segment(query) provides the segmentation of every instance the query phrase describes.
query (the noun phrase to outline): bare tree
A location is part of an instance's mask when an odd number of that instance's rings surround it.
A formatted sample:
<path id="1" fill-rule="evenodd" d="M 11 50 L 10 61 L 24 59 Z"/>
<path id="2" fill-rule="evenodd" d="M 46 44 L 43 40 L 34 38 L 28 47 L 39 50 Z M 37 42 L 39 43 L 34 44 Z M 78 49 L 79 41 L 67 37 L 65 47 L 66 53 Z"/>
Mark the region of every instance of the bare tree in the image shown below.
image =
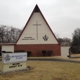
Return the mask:
<path id="1" fill-rule="evenodd" d="M 8 26 L 0 25 L 0 43 L 15 43 L 19 36 L 21 32 L 21 30 L 17 28 L 10 27 Z"/>
<path id="2" fill-rule="evenodd" d="M 64 38 L 58 38 L 59 43 L 62 45 L 68 46 L 71 45 L 71 39 L 66 37 Z"/>

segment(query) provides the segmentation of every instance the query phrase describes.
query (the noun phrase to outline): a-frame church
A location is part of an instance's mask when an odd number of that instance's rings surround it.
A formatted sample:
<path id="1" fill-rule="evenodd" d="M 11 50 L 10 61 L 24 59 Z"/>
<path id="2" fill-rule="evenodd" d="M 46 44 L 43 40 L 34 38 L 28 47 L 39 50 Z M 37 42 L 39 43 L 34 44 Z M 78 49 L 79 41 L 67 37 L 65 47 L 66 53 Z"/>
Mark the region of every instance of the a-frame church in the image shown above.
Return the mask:
<path id="1" fill-rule="evenodd" d="M 39 5 L 36 5 L 33 11 L 32 12 L 32 13 L 29 18 L 22 31 L 16 43 L 12 44 L 6 44 L 2 45 L 2 51 L 5 52 L 27 52 L 28 54 L 28 56 L 60 56 L 61 54 L 60 45 L 56 37 L 52 31 L 49 25 L 43 15 L 41 11 L 38 6 Z"/>

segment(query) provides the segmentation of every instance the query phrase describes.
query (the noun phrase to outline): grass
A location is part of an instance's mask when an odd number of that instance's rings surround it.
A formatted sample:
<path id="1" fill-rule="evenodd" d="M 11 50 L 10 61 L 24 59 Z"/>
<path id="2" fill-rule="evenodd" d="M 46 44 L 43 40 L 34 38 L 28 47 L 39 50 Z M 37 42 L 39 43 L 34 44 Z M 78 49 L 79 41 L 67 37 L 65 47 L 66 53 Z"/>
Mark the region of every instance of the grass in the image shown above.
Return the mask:
<path id="1" fill-rule="evenodd" d="M 14 72 L 1 75 L 3 74 L 0 74 L 0 80 L 80 80 L 80 64 L 79 63 L 75 63 L 63 62 L 47 61 L 28 61 L 27 65 L 30 65 L 31 69 L 32 70 L 26 71 L 22 71 Z M 1 70 L 1 66 L 0 67 Z M 1 65 L 1 62 L 0 64 Z"/>

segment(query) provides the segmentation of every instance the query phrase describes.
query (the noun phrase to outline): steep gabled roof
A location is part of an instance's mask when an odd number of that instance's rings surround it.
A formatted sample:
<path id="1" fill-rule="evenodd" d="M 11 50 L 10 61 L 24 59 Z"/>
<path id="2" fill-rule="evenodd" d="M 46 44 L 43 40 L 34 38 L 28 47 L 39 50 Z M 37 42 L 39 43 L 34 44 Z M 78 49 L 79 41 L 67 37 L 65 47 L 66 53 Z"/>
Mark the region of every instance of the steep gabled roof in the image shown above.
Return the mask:
<path id="1" fill-rule="evenodd" d="M 40 12 L 41 15 L 49 28 L 56 40 L 57 40 L 58 44 L 59 44 L 59 43 L 56 37 L 50 27 L 43 15 L 37 4 L 36 5 L 31 14 L 29 18 L 22 31 L 17 41 L 15 42 L 17 43 L 21 36 L 27 26 L 27 25 L 31 18 L 33 14 L 33 13 L 38 12 Z"/>

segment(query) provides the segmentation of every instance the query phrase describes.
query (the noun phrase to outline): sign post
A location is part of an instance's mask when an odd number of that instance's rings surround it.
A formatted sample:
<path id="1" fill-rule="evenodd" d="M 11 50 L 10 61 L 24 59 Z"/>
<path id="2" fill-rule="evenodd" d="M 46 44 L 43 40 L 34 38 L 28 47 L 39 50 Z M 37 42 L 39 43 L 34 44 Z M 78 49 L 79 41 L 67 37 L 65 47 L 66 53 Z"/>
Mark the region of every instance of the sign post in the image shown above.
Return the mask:
<path id="1" fill-rule="evenodd" d="M 13 71 L 22 70 L 26 70 L 27 68 L 27 63 L 26 65 L 27 57 L 27 53 L 23 53 L 25 52 L 21 53 L 2 53 L 2 73 L 4 73 Z"/>

